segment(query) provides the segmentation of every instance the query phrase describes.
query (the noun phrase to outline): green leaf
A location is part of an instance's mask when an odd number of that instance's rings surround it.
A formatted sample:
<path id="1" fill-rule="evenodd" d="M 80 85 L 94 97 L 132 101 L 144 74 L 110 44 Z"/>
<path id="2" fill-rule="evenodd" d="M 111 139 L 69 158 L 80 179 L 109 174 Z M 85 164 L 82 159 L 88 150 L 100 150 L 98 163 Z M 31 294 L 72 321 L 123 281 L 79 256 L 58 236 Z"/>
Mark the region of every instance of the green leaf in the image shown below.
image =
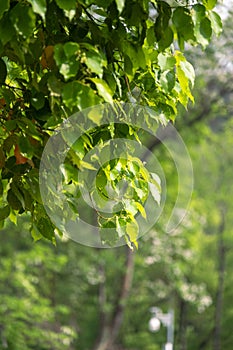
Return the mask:
<path id="1" fill-rule="evenodd" d="M 147 170 L 144 166 L 141 166 L 140 170 L 140 174 L 141 174 L 144 180 L 146 180 L 146 183 L 149 179 L 149 174 Z"/>
<path id="2" fill-rule="evenodd" d="M 14 193 L 12 189 L 11 189 L 9 190 L 8 191 L 7 196 L 7 200 L 11 208 L 15 210 L 20 210 L 22 208 L 22 204 L 21 203 L 17 197 Z"/>
<path id="3" fill-rule="evenodd" d="M 158 58 L 158 63 L 162 71 L 169 70 L 173 69 L 175 65 L 176 61 L 174 57 L 175 56 L 170 55 L 167 53 L 159 53 Z"/>
<path id="4" fill-rule="evenodd" d="M 63 44 L 58 44 L 54 46 L 54 58 L 59 68 L 66 60 L 66 58 L 67 58 L 65 53 L 64 50 Z"/>
<path id="5" fill-rule="evenodd" d="M 157 187 L 160 192 L 161 190 L 161 181 L 159 176 L 155 173 L 150 173 L 152 181 L 152 183 L 154 183 Z"/>
<path id="6" fill-rule="evenodd" d="M 5 165 L 5 157 L 6 159 L 5 154 L 3 150 L 1 146 L 0 148 L 0 169 L 2 169 Z"/>
<path id="7" fill-rule="evenodd" d="M 56 0 L 57 5 L 62 9 L 65 10 L 70 11 L 68 10 L 76 9 L 76 0 Z"/>
<path id="8" fill-rule="evenodd" d="M 1 0 L 0 3 L 0 18 L 3 16 L 4 12 L 8 10 L 10 6 L 10 0 Z"/>
<path id="9" fill-rule="evenodd" d="M 155 25 L 154 26 L 154 30 L 157 41 L 158 42 L 162 42 L 163 40 L 164 37 L 165 39 L 164 33 L 169 26 L 169 24 L 172 12 L 171 8 L 167 3 L 163 1 L 159 1 L 158 4 L 159 15 L 158 16 L 156 19 Z"/>
<path id="10" fill-rule="evenodd" d="M 99 52 L 93 51 L 89 51 L 85 54 L 86 56 L 85 63 L 90 70 L 95 73 L 99 76 L 102 77 L 103 71 L 103 67 L 106 67 L 107 63 L 105 57 L 101 56 Z"/>
<path id="11" fill-rule="evenodd" d="M 18 3 L 12 10 L 10 14 L 10 17 L 13 25 L 17 33 L 25 38 L 27 38 L 32 35 L 34 30 L 35 24 L 35 16 L 33 12 L 31 7 L 25 5 L 25 6 L 20 3 Z"/>
<path id="12" fill-rule="evenodd" d="M 217 0 L 203 0 L 203 5 L 205 6 L 207 10 L 211 10 L 216 6 L 217 2 Z"/>
<path id="13" fill-rule="evenodd" d="M 33 216 L 33 220 L 34 228 L 36 236 L 40 236 L 37 234 L 39 233 L 44 237 L 49 240 L 54 244 L 56 245 L 56 242 L 54 234 L 54 226 L 51 221 L 47 214 L 43 205 L 39 204 L 38 204 L 34 207 Z"/>
<path id="14" fill-rule="evenodd" d="M 2 180 L 0 178 L 0 196 L 4 195 L 3 194 L 3 191 L 4 189 Z"/>
<path id="15" fill-rule="evenodd" d="M 205 18 L 201 21 L 200 26 L 200 31 L 201 35 L 209 41 L 211 37 L 212 33 L 212 29 L 210 20 L 207 18 Z"/>
<path id="16" fill-rule="evenodd" d="M 115 0 L 117 7 L 119 13 L 121 13 L 125 5 L 125 0 Z"/>
<path id="17" fill-rule="evenodd" d="M 125 236 L 126 234 L 126 223 L 125 219 L 121 218 L 118 217 L 120 216 L 116 216 L 116 230 L 118 234 L 118 235 L 120 238 Z"/>
<path id="18" fill-rule="evenodd" d="M 133 75 L 133 64 L 129 56 L 127 55 L 125 55 L 124 58 L 124 70 L 129 77 L 132 77 Z"/>
<path id="19" fill-rule="evenodd" d="M 195 76 L 195 73 L 193 68 L 191 64 L 188 62 L 186 60 L 182 53 L 178 51 L 175 52 L 176 64 L 176 71 L 178 80 L 182 91 L 180 95 L 181 103 L 185 106 L 187 105 L 188 99 L 188 98 L 192 101 L 194 101 L 193 95 L 191 94 L 189 86 L 190 84 L 193 85 Z"/>
<path id="20" fill-rule="evenodd" d="M 3 149 L 8 153 L 10 152 L 14 144 L 15 146 L 16 142 L 17 144 L 18 138 L 15 134 L 11 134 L 11 135 L 7 137 L 4 141 L 3 145 Z"/>
<path id="21" fill-rule="evenodd" d="M 161 85 L 166 92 L 172 92 L 170 91 L 174 88 L 176 80 L 175 72 L 173 71 L 171 71 L 167 70 L 169 71 L 164 71 L 160 76 L 159 82 L 160 80 Z"/>
<path id="22" fill-rule="evenodd" d="M 31 103 L 33 107 L 37 110 L 39 110 L 43 108 L 45 103 L 45 98 L 43 93 L 39 92 L 35 93 L 31 98 Z"/>
<path id="23" fill-rule="evenodd" d="M 70 61 L 70 63 L 62 63 L 59 70 L 60 72 L 64 77 L 66 81 L 70 79 L 71 78 L 76 76 L 79 69 L 79 62 L 75 60 L 74 61 Z"/>
<path id="24" fill-rule="evenodd" d="M 173 23 L 175 26 L 178 36 L 178 38 L 182 38 L 186 41 L 192 40 L 195 41 L 194 30 L 194 26 L 190 12 L 187 8 L 179 7 L 174 11 L 172 19 Z"/>
<path id="25" fill-rule="evenodd" d="M 142 203 L 137 202 L 135 203 L 137 208 L 141 214 L 144 219 L 146 219 L 146 216 L 147 218 L 146 212 L 144 208 L 141 204 Z"/>
<path id="26" fill-rule="evenodd" d="M 33 137 L 34 138 L 39 141 L 41 140 L 42 136 L 38 130 L 37 129 L 35 124 L 29 119 L 25 117 L 23 117 L 19 119 L 21 120 L 17 120 L 17 123 L 18 125 L 25 133 L 26 134 Z"/>
<path id="27" fill-rule="evenodd" d="M 193 67 L 191 63 L 185 60 L 186 61 L 181 61 L 180 63 L 180 67 L 183 71 L 185 75 L 189 80 L 190 84 L 191 82 L 192 87 L 194 86 L 195 76 L 195 72 Z"/>
<path id="28" fill-rule="evenodd" d="M 220 17 L 216 12 L 212 11 L 213 12 L 209 12 L 209 18 L 211 22 L 212 29 L 217 36 L 219 36 L 221 34 L 222 30 L 222 22 Z"/>
<path id="29" fill-rule="evenodd" d="M 36 242 L 41 239 L 42 239 L 43 236 L 42 235 L 39 231 L 34 223 L 33 223 L 30 229 L 30 232 L 32 237 L 34 241 L 35 242 Z"/>
<path id="30" fill-rule="evenodd" d="M 31 144 L 28 139 L 28 137 L 22 136 L 18 138 L 18 141 L 19 147 L 22 154 L 24 156 L 31 159 L 34 154 L 34 150 Z"/>
<path id="31" fill-rule="evenodd" d="M 146 60 L 144 52 L 141 46 L 135 46 L 130 43 L 131 42 L 125 41 L 123 44 L 123 50 L 125 53 L 129 58 L 133 65 L 133 69 L 136 71 L 140 67 L 144 69 L 146 66 Z"/>
<path id="32" fill-rule="evenodd" d="M 201 44 L 204 48 L 208 45 L 212 34 L 212 30 L 211 23 L 210 19 L 206 17 L 206 11 L 204 6 L 199 4 L 198 4 L 193 7 L 193 19 L 195 23 L 195 34 L 197 42 Z"/>
<path id="33" fill-rule="evenodd" d="M 136 202 L 135 202 L 131 199 L 124 199 L 122 202 L 125 209 L 125 210 L 133 216 L 135 216 L 136 215 L 138 211 L 138 206 L 137 208 Z"/>
<path id="34" fill-rule="evenodd" d="M 47 82 L 49 91 L 50 91 L 52 96 L 60 96 L 62 91 L 62 85 L 63 85 L 59 79 L 54 75 L 50 75 Z"/>
<path id="35" fill-rule="evenodd" d="M 181 94 L 181 99 L 182 97 L 181 103 L 185 106 L 187 105 L 188 99 L 189 97 L 193 102 L 193 97 L 190 91 L 189 84 L 189 80 L 186 76 L 184 72 L 180 67 L 181 66 L 177 66 L 177 77 L 183 94 Z"/>
<path id="36" fill-rule="evenodd" d="M 138 237 L 139 229 L 138 225 L 136 221 L 131 221 L 126 224 L 126 232 L 130 240 L 130 242 L 134 243 L 137 247 L 137 239 Z"/>
<path id="37" fill-rule="evenodd" d="M 10 213 L 10 209 L 9 205 L 4 206 L 6 207 L 0 208 L 0 221 L 4 220 L 8 217 Z"/>
<path id="38" fill-rule="evenodd" d="M 65 43 L 63 47 L 64 49 L 65 54 L 68 59 L 72 58 L 73 56 L 77 56 L 77 52 L 79 51 L 80 47 L 78 43 L 74 42 L 69 42 Z"/>
<path id="39" fill-rule="evenodd" d="M 33 169 L 31 170 L 30 170 L 26 178 L 27 184 L 30 190 L 30 193 L 33 198 L 34 199 L 39 203 L 41 203 L 42 202 L 40 193 L 39 182 L 39 173 L 37 169 Z"/>
<path id="40" fill-rule="evenodd" d="M 17 124 L 16 120 L 12 119 L 14 120 L 7 120 L 5 123 L 6 130 L 10 132 L 16 129 L 17 125 Z M 12 134 L 11 136 L 13 136 Z"/>
<path id="41" fill-rule="evenodd" d="M 5 81 L 7 74 L 7 68 L 5 63 L 3 59 L 1 57 L 0 59 L 0 85 L 4 84 L 5 82 Z"/>
<path id="42" fill-rule="evenodd" d="M 69 183 L 70 181 L 77 182 L 78 178 L 78 169 L 73 166 L 74 165 L 67 163 L 65 163 L 60 166 L 62 167 L 60 167 L 66 183 Z"/>
<path id="43" fill-rule="evenodd" d="M 172 30 L 169 26 L 165 28 L 161 36 L 161 38 L 158 43 L 159 49 L 161 51 L 163 51 L 171 45 L 173 41 L 174 35 Z"/>
<path id="44" fill-rule="evenodd" d="M 82 170 L 86 168 L 86 169 L 93 170 L 97 170 L 93 165 L 82 160 L 80 160 L 79 165 L 80 170 Z"/>
<path id="45" fill-rule="evenodd" d="M 149 188 L 152 195 L 157 204 L 160 205 L 161 198 L 161 194 L 157 186 L 153 183 L 149 183 Z"/>
<path id="46" fill-rule="evenodd" d="M 72 42 L 68 42 L 63 45 L 64 44 L 57 44 L 54 48 L 54 58 L 59 68 L 60 73 L 64 76 L 65 80 L 67 80 L 71 78 L 76 76 L 79 69 L 79 65 L 78 56 L 79 45 L 76 43 Z"/>
<path id="47" fill-rule="evenodd" d="M 157 203 L 159 205 L 160 205 L 161 197 L 161 181 L 159 177 L 156 173 L 151 173 L 151 179 L 149 183 L 149 188 L 152 195 L 154 199 Z"/>
<path id="48" fill-rule="evenodd" d="M 62 97 L 65 104 L 68 108 L 72 109 L 73 107 L 77 107 L 81 110 L 91 106 L 99 104 L 100 100 L 98 96 L 94 93 L 93 89 L 87 85 L 82 84 L 76 81 L 72 81 L 74 82 L 67 83 L 64 87 L 62 93 Z"/>
<path id="49" fill-rule="evenodd" d="M 46 0 L 28 0 L 31 4 L 34 12 L 38 14 L 42 17 L 43 21 L 45 21 L 46 5 Z"/>
<path id="50" fill-rule="evenodd" d="M 144 69 L 146 68 L 146 61 L 144 52 L 141 46 L 137 46 L 136 51 L 137 55 L 136 57 L 139 68 L 140 67 Z"/>
<path id="51" fill-rule="evenodd" d="M 147 42 L 149 46 L 154 46 L 154 45 L 156 41 L 155 32 L 154 27 L 151 26 L 151 27 L 147 29 L 147 35 L 146 33 Z"/>
<path id="52" fill-rule="evenodd" d="M 20 185 L 15 179 L 15 181 L 11 183 L 11 188 L 14 194 L 17 198 L 21 204 L 21 205 L 25 210 L 25 200 L 22 192 L 20 186 Z"/>
<path id="53" fill-rule="evenodd" d="M 40 218 L 39 218 L 38 222 L 35 223 L 36 227 L 41 235 L 47 239 L 54 243 L 54 227 L 49 218 L 45 216 L 44 216 Z"/>
<path id="54" fill-rule="evenodd" d="M 97 88 L 99 95 L 103 97 L 106 102 L 113 103 L 112 94 L 112 92 L 109 87 L 105 81 L 97 78 L 92 78 L 91 80 L 94 82 Z"/>
<path id="55" fill-rule="evenodd" d="M 26 211 L 27 210 L 31 212 L 33 208 L 33 202 L 34 202 L 32 197 L 30 193 L 27 189 L 23 188 L 21 190 L 23 194 L 24 200 L 24 205 L 25 203 L 24 207 Z"/>
<path id="56" fill-rule="evenodd" d="M 96 113 L 98 112 L 94 109 L 92 110 L 90 110 L 88 114 L 88 118 L 94 122 L 95 124 L 99 125 L 101 120 L 103 117 L 104 116 L 100 113 Z"/>
<path id="57" fill-rule="evenodd" d="M 102 243 L 107 245 L 112 246 L 117 242 L 119 237 L 118 236 L 115 223 L 111 220 L 106 220 L 102 225 L 100 229 L 100 235 Z"/>

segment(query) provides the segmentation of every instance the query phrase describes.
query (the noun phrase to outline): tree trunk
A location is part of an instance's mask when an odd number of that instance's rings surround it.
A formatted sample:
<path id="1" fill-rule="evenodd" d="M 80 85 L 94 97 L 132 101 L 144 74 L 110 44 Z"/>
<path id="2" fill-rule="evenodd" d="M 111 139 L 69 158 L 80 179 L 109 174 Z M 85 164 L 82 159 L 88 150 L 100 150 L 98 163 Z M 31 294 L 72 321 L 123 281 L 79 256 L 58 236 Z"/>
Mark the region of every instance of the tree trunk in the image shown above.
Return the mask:
<path id="1" fill-rule="evenodd" d="M 180 303 L 180 307 L 179 326 L 179 332 L 178 336 L 179 348 L 181 350 L 187 350 L 187 341 L 186 336 L 187 324 L 187 320 L 186 313 L 187 315 L 186 308 L 186 302 L 183 300 L 181 300 Z"/>
<path id="2" fill-rule="evenodd" d="M 122 324 L 124 313 L 125 308 L 132 283 L 134 268 L 134 254 L 131 250 L 127 248 L 126 254 L 125 271 L 121 285 L 120 295 L 111 320 L 108 320 L 103 311 L 101 314 L 101 326 L 100 335 L 96 343 L 93 348 L 93 350 L 109 350 L 114 348 L 114 344 L 119 333 Z M 105 296 L 104 287 L 100 285 L 100 302 L 104 303 Z"/>
<path id="3" fill-rule="evenodd" d="M 218 235 L 218 285 L 216 295 L 215 321 L 215 323 L 213 333 L 213 350 L 221 350 L 221 324 L 222 314 L 223 302 L 224 286 L 225 264 L 226 256 L 226 252 L 224 242 L 224 238 L 223 236 L 225 228 L 225 215 L 223 210 L 221 213 L 221 222 L 219 226 Z"/>

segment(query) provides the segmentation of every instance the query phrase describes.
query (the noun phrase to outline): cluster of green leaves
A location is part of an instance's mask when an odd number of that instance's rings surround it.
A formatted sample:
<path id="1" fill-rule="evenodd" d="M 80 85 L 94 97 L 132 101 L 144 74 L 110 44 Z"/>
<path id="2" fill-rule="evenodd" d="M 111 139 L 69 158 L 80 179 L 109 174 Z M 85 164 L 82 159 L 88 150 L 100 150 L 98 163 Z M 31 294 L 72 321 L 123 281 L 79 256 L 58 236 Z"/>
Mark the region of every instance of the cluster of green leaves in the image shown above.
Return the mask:
<path id="1" fill-rule="evenodd" d="M 137 128 L 121 123 L 114 123 L 103 125 L 101 130 L 97 127 L 83 134 L 73 143 L 73 137 L 77 137 L 76 119 L 71 123 L 74 128 L 69 127 L 61 132 L 63 140 L 72 146 L 63 155 L 63 146 L 57 148 L 57 157 L 51 151 L 51 147 L 61 140 L 55 138 L 48 147 L 49 151 L 42 160 L 45 168 L 41 171 L 42 185 L 45 189 L 42 195 L 46 207 L 54 218 L 60 231 L 64 231 L 71 222 L 76 223 L 79 219 L 93 225 L 97 224 L 99 228 L 102 242 L 109 245 L 113 245 L 123 238 L 132 249 L 132 243 L 137 247 L 137 237 L 139 236 L 140 228 L 137 222 L 137 217 L 140 216 L 147 221 L 147 214 L 144 207 L 150 195 L 150 203 L 156 207 L 160 204 L 160 195 L 161 191 L 160 180 L 157 174 L 147 170 L 145 165 L 139 158 L 131 155 L 137 147 L 137 156 L 139 144 L 133 141 Z M 132 141 L 127 145 L 119 136 L 131 134 Z M 103 134 L 106 140 L 99 139 Z M 61 161 L 58 160 L 61 155 Z"/>
<path id="2" fill-rule="evenodd" d="M 1 240 L 4 239 L 6 244 L 2 244 L 0 249 L 1 255 L 0 296 L 1 294 L 0 319 L 0 333 L 1 335 L 0 348 L 27 350 L 35 348 L 42 349 L 54 349 L 58 350 L 63 349 L 68 346 L 72 349 L 72 344 L 77 337 L 76 328 L 65 318 L 69 310 L 64 299 L 63 301 L 57 301 L 57 292 L 55 286 L 56 281 L 59 275 L 68 262 L 68 257 L 64 254 L 57 256 L 50 250 L 48 245 L 39 245 L 33 246 L 28 238 L 29 221 L 24 217 L 20 222 L 20 228 L 17 228 L 11 224 L 7 227 L 6 231 L 2 231 Z M 15 242 L 14 251 L 13 249 L 11 232 L 6 242 L 5 235 L 9 230 L 19 238 Z M 26 232 L 21 236 L 22 231 Z"/>
<path id="3" fill-rule="evenodd" d="M 2 196 L 0 213 L 1 225 L 7 216 L 14 220 L 18 214 L 27 211 L 32 212 L 32 231 L 34 237 L 44 236 L 54 241 L 53 226 L 42 206 L 38 186 L 38 170 L 44 146 L 56 127 L 64 120 L 73 113 L 103 102 L 123 101 L 138 102 L 154 109 L 158 115 L 164 114 L 166 120 L 174 120 L 179 102 L 187 107 L 188 100 L 193 100 L 191 89 L 194 82 L 194 70 L 183 54 L 185 43 L 206 47 L 211 38 L 213 32 L 218 35 L 221 30 L 221 22 L 217 13 L 212 10 L 216 4 L 215 0 L 200 1 L 193 5 L 188 2 L 174 7 L 165 1 L 99 0 L 94 2 L 90 0 L 29 0 L 25 1 L 3 0 L 0 5 L 0 106 L 1 116 L 0 147 L 1 188 Z M 99 140 L 104 140 L 104 133 L 99 127 Z M 83 137 L 83 147 L 88 148 L 87 140 Z"/>

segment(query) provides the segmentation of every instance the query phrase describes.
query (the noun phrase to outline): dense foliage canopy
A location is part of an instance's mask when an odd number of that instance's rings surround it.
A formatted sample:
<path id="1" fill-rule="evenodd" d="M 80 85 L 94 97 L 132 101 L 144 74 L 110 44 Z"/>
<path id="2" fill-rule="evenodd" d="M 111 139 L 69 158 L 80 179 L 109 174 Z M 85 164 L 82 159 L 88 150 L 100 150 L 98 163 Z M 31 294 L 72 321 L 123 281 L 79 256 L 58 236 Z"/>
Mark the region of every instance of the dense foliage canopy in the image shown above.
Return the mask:
<path id="1" fill-rule="evenodd" d="M 47 141 L 61 123 L 74 113 L 95 105 L 104 103 L 137 102 L 154 110 L 156 118 L 150 114 L 146 117 L 149 129 L 157 128 L 158 121 L 164 124 L 175 119 L 178 103 L 187 106 L 189 100 L 194 101 L 191 91 L 195 76 L 193 67 L 186 59 L 183 53 L 186 44 L 207 46 L 214 32 L 217 36 L 221 31 L 221 21 L 219 15 L 213 10 L 216 4 L 216 0 L 191 1 L 162 1 L 100 0 L 96 1 L 56 0 L 32 0 L 24 1 L 2 0 L 0 6 L 0 89 L 1 127 L 0 144 L 1 192 L 2 196 L 0 214 L 1 226 L 7 217 L 14 221 L 18 215 L 29 211 L 32 215 L 32 235 L 36 239 L 42 236 L 54 241 L 54 222 L 51 222 L 43 206 L 38 184 L 40 160 Z M 137 246 L 138 225 L 134 215 L 139 213 L 146 217 L 143 206 L 148 196 L 148 181 L 159 189 L 159 181 L 147 172 L 138 158 L 133 158 L 127 153 L 125 162 L 119 156 L 111 164 L 107 162 L 99 172 L 98 194 L 108 200 L 107 185 L 116 190 L 116 185 L 124 178 L 134 182 L 134 190 L 126 194 L 126 200 L 121 208 L 115 208 L 115 214 L 105 217 L 97 212 L 98 227 L 103 228 L 116 228 L 117 237 L 102 237 L 102 241 L 110 244 L 123 236 L 130 246 L 132 241 Z M 134 139 L 138 142 L 139 127 L 134 125 L 100 125 L 101 116 L 89 113 L 84 117 L 94 122 L 95 128 L 91 130 L 85 130 L 85 120 L 78 119 L 79 128 L 84 128 L 82 135 L 78 140 L 64 140 L 72 144 L 63 168 L 63 190 L 69 200 L 69 206 L 76 216 L 80 214 L 77 205 L 80 194 L 75 174 L 83 169 L 92 169 L 92 165 L 83 160 L 85 154 L 97 145 L 119 137 Z M 47 183 L 48 191 L 54 196 L 54 189 Z M 127 198 L 131 198 L 131 205 L 127 203 Z M 116 177 L 117 167 L 121 174 Z M 62 226 L 57 228 L 62 231 Z M 60 211 L 66 211 L 60 207 Z"/>

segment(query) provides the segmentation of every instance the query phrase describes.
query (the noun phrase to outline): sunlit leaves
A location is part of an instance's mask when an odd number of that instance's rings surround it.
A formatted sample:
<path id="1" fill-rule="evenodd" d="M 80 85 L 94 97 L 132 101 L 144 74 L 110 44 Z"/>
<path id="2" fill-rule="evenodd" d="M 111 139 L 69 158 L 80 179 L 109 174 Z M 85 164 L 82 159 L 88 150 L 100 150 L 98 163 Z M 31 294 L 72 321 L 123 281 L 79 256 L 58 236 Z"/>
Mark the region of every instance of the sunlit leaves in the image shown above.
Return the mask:
<path id="1" fill-rule="evenodd" d="M 203 3 L 205 7 L 209 10 L 211 10 L 216 6 L 217 0 L 203 0 Z"/>
<path id="2" fill-rule="evenodd" d="M 137 241 L 139 230 L 138 225 L 136 221 L 131 221 L 126 224 L 126 234 L 127 232 L 126 240 L 128 244 L 131 247 L 132 242 L 138 249 L 138 245 Z M 130 240 L 128 241 L 127 241 L 127 237 Z"/>
<path id="3" fill-rule="evenodd" d="M 92 200 L 99 218 L 99 223 L 101 228 L 101 237 L 106 244 L 107 241 L 105 227 L 110 236 L 115 236 L 114 228 L 117 232 L 119 240 L 122 236 L 126 241 L 131 248 L 131 243 L 135 244 L 139 233 L 139 228 L 137 222 L 137 215 L 141 215 L 144 220 L 148 219 L 144 205 L 150 193 L 158 206 L 160 202 L 161 189 L 158 176 L 149 173 L 144 167 L 142 163 L 138 158 L 125 155 L 124 158 L 114 159 L 104 164 L 97 173 L 94 189 L 91 194 Z M 112 207 L 112 213 L 106 214 L 99 212 L 97 208 L 109 208 Z"/>
<path id="4" fill-rule="evenodd" d="M 173 55 L 172 55 L 167 52 L 163 53 L 160 53 L 158 56 L 158 63 L 162 71 L 166 71 L 166 70 L 170 71 L 174 68 L 176 61 Z"/>
<path id="5" fill-rule="evenodd" d="M 59 68 L 60 73 L 64 76 L 65 80 L 69 80 L 71 78 L 76 76 L 79 69 L 79 59 L 78 54 L 79 50 L 79 46 L 77 43 L 73 42 L 68 42 L 63 45 L 61 44 L 57 44 L 54 49 L 54 57 L 57 64 Z"/>
<path id="6" fill-rule="evenodd" d="M 125 0 L 115 0 L 119 13 L 121 13 L 123 9 L 125 4 Z"/>
<path id="7" fill-rule="evenodd" d="M 109 87 L 105 81 L 97 78 L 92 78 L 92 80 L 95 84 L 97 88 L 99 95 L 103 97 L 106 102 L 112 103 L 113 101 L 112 97 L 112 93 Z"/>
<path id="8" fill-rule="evenodd" d="M 91 45 L 87 43 L 82 43 L 82 48 L 86 49 L 83 55 L 82 60 L 87 66 L 90 71 L 96 74 L 101 78 L 103 75 L 103 70 L 107 65 L 107 61 L 105 56 L 103 52 L 99 51 L 96 47 Z"/>
<path id="9" fill-rule="evenodd" d="M 94 92 L 92 88 L 87 85 L 82 84 L 77 81 L 72 81 L 74 82 L 67 83 L 64 87 L 62 93 L 62 97 L 64 102 L 66 106 L 72 110 L 72 108 L 77 107 L 80 109 L 84 109 L 93 105 L 94 105 L 98 104 L 100 100 L 96 94 Z"/>
<path id="10" fill-rule="evenodd" d="M 206 17 L 205 7 L 202 5 L 195 5 L 193 9 L 193 15 L 195 26 L 195 35 L 197 40 L 203 47 L 207 46 L 210 40 L 212 33 L 211 21 Z"/>
<path id="11" fill-rule="evenodd" d="M 212 28 L 214 32 L 218 37 L 221 34 L 222 30 L 222 24 L 220 16 L 215 12 L 213 10 L 211 13 L 210 11 L 208 15 L 211 22 L 211 23 Z"/>
<path id="12" fill-rule="evenodd" d="M 157 204 L 160 205 L 161 197 L 161 183 L 160 179 L 158 175 L 154 173 L 151 173 L 151 178 L 149 184 L 149 188 L 154 199 Z"/>
<path id="13" fill-rule="evenodd" d="M 127 55 L 130 60 L 131 61 L 127 63 L 129 64 L 132 63 L 133 72 L 134 72 L 139 68 L 145 68 L 146 66 L 145 54 L 144 53 L 141 47 L 136 47 L 128 42 L 125 42 L 123 45 L 125 55 Z"/>
<path id="14" fill-rule="evenodd" d="M 29 1 L 31 4 L 34 12 L 40 15 L 45 22 L 45 20 L 46 6 L 46 0 L 29 0 Z"/>
<path id="15" fill-rule="evenodd" d="M 176 61 L 177 76 L 181 88 L 180 101 L 184 106 L 186 106 L 188 101 L 188 97 L 191 101 L 194 101 L 193 97 L 190 90 L 190 84 L 193 84 L 194 82 L 195 73 L 193 68 L 191 64 L 188 62 L 186 60 L 182 54 L 181 52 L 177 51 L 175 55 Z"/>
<path id="16" fill-rule="evenodd" d="M 128 102 L 142 104 L 153 108 L 154 112 L 144 116 L 146 124 L 153 131 L 157 130 L 159 123 L 166 125 L 169 120 L 175 121 L 179 102 L 186 107 L 189 100 L 193 101 L 191 90 L 194 84 L 195 75 L 193 68 L 182 53 L 186 43 L 206 47 L 214 32 L 217 36 L 221 31 L 221 21 L 217 13 L 212 11 L 216 4 L 216 0 L 207 0 L 186 6 L 180 2 L 173 6 L 167 1 L 153 1 L 149 5 L 148 1 L 102 0 L 95 1 L 57 0 L 52 1 L 38 0 L 16 1 L 0 0 L 0 105 L 2 129 L 1 133 L 0 164 L 2 180 L 8 183 L 3 189 L 3 207 L 8 203 L 13 218 L 15 211 L 21 213 L 28 211 L 38 217 L 34 221 L 32 230 L 34 237 L 46 236 L 42 231 L 48 226 L 48 238 L 52 240 L 53 230 L 45 214 L 39 218 L 37 211 L 33 212 L 34 208 L 42 204 L 38 187 L 38 169 L 45 144 L 58 126 L 73 113 L 101 103 Z M 110 198 L 114 203 L 114 214 L 100 220 L 101 214 L 99 212 L 99 227 L 105 226 L 110 230 L 114 224 L 115 230 L 113 240 L 123 237 L 130 246 L 135 240 L 137 229 L 133 222 L 138 216 L 147 221 L 147 214 L 144 206 L 149 195 L 158 207 L 160 201 L 161 189 L 159 183 L 146 169 L 142 162 L 127 151 L 126 162 L 122 161 L 126 155 L 117 156 L 118 161 L 102 165 L 96 152 L 93 156 L 101 168 L 97 176 L 97 190 L 89 189 L 94 202 L 103 208 Z M 140 143 L 140 138 L 132 127 L 120 126 L 117 132 L 113 125 L 99 128 L 103 115 L 89 111 L 86 117 L 89 122 L 93 122 L 98 128 L 90 133 L 83 129 L 83 136 L 73 144 L 61 172 L 65 182 L 64 194 L 73 206 L 75 218 L 78 212 L 76 205 L 78 198 L 70 198 L 78 193 L 73 188 L 80 185 L 78 179 L 71 179 L 80 171 L 96 171 L 90 160 L 86 161 L 85 156 L 96 144 L 104 149 L 105 141 L 122 136 Z M 80 125 L 86 125 L 81 116 Z M 67 142 L 75 138 L 74 132 Z M 102 239 L 110 243 L 110 238 Z M 180 51 L 176 51 L 178 43 Z M 51 185 L 49 191 L 54 191 Z M 108 152 L 108 159 L 112 155 Z"/>

